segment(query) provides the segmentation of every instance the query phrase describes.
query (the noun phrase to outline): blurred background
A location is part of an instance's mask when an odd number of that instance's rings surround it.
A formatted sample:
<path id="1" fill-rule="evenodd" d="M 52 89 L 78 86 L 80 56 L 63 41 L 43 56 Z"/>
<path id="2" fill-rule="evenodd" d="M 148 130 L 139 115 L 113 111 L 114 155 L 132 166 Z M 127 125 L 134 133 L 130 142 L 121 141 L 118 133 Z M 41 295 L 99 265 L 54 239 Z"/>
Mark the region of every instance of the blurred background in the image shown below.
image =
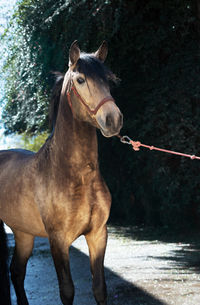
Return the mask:
<path id="1" fill-rule="evenodd" d="M 58 0 L 30 0 L 8 1 L 0 0 L 0 74 L 1 123 L 0 136 L 1 148 L 18 146 L 37 151 L 49 134 L 48 113 L 50 95 L 54 80 L 51 71 L 67 72 L 68 51 L 72 42 L 77 38 L 81 50 L 89 52 L 95 51 L 104 39 L 108 42 L 109 52 L 106 64 L 121 80 L 120 85 L 112 87 L 112 94 L 124 115 L 124 126 L 121 133 L 147 144 L 192 154 L 200 155 L 200 0 L 93 0 Z M 99 155 L 101 171 L 111 191 L 113 200 L 110 221 L 116 224 L 125 224 L 181 231 L 198 230 L 200 226 L 200 161 L 172 156 L 157 152 L 152 152 L 142 149 L 138 152 L 133 152 L 130 146 L 121 144 L 117 138 L 107 139 L 98 134 L 99 140 Z"/>

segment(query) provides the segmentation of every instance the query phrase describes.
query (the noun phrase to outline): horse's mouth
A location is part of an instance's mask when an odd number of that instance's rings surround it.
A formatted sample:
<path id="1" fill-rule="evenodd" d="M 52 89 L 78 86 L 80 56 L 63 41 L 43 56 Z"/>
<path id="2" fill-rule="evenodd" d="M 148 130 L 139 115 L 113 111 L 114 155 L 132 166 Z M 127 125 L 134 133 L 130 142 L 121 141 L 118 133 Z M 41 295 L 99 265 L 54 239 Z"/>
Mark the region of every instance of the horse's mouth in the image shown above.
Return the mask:
<path id="1" fill-rule="evenodd" d="M 100 130 L 103 136 L 107 138 L 111 137 L 116 136 L 119 134 L 121 127 L 118 131 L 114 132 L 104 131 L 106 130 L 100 129 Z"/>

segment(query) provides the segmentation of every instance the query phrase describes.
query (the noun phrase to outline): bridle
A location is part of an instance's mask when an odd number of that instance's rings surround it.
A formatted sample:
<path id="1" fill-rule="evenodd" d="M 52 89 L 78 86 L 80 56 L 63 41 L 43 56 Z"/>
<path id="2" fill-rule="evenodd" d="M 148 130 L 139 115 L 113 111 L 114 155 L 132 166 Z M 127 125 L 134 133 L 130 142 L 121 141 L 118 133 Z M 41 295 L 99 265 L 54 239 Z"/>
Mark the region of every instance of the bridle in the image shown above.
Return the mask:
<path id="1" fill-rule="evenodd" d="M 83 105 L 84 105 L 91 116 L 95 116 L 100 108 L 106 103 L 111 101 L 115 103 L 115 101 L 112 96 L 108 96 L 102 99 L 97 106 L 93 109 L 91 109 L 85 101 L 78 92 L 74 84 L 72 84 L 71 88 L 67 92 L 67 98 L 68 102 L 73 114 L 73 111 L 71 99 L 71 89 L 75 95 L 76 95 Z"/>

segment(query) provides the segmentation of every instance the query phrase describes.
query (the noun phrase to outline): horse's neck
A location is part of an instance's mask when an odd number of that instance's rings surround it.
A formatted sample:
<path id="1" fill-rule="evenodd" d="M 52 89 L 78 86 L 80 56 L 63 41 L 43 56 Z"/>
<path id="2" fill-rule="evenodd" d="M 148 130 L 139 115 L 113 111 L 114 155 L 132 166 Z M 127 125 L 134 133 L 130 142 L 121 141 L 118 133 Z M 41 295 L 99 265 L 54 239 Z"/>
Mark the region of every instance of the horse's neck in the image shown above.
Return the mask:
<path id="1" fill-rule="evenodd" d="M 96 129 L 87 123 L 81 122 L 73 118 L 71 111 L 68 106 L 63 108 L 58 115 L 56 124 L 54 134 L 51 141 L 51 151 L 50 149 L 51 157 L 55 162 L 59 163 L 58 166 L 66 167 L 84 168 L 87 164 L 91 164 L 96 167 L 98 166 L 98 155 L 97 140 Z"/>

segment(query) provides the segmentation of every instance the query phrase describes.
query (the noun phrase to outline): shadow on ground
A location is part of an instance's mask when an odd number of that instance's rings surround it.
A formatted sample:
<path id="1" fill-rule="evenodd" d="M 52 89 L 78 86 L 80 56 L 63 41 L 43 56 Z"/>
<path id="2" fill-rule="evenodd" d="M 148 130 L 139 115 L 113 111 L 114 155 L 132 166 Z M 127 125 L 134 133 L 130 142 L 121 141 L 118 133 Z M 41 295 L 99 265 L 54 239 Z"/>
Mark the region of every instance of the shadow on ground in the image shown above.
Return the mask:
<path id="1" fill-rule="evenodd" d="M 30 259 L 28 265 L 25 286 L 30 305 L 56 305 L 61 304 L 58 292 L 58 287 L 56 275 L 50 253 L 49 248 L 48 239 L 36 238 L 33 255 Z M 164 305 L 165 303 L 159 300 L 151 294 L 132 284 L 107 268 L 105 268 L 106 278 L 108 289 L 108 305 Z M 76 291 L 74 305 L 96 305 L 91 290 L 91 277 L 88 256 L 77 249 L 71 246 L 70 256 L 71 258 L 71 269 Z M 9 245 L 12 252 L 14 246 L 13 235 L 9 234 Z M 12 303 L 15 305 L 16 301 L 15 295 L 12 287 L 11 289 L 12 293 Z"/>
<path id="2" fill-rule="evenodd" d="M 177 267 L 183 268 L 187 268 L 196 273 L 200 273 L 200 240 L 198 232 L 172 232 L 161 230 L 157 230 L 151 227 L 147 228 L 142 228 L 127 226 L 128 227 L 113 226 L 110 231 L 117 236 L 119 234 L 125 238 L 141 241 L 159 242 L 171 244 L 178 244 L 179 248 L 171 251 L 171 256 L 166 256 L 157 257 L 157 259 L 163 260 L 169 260 L 174 261 Z"/>

